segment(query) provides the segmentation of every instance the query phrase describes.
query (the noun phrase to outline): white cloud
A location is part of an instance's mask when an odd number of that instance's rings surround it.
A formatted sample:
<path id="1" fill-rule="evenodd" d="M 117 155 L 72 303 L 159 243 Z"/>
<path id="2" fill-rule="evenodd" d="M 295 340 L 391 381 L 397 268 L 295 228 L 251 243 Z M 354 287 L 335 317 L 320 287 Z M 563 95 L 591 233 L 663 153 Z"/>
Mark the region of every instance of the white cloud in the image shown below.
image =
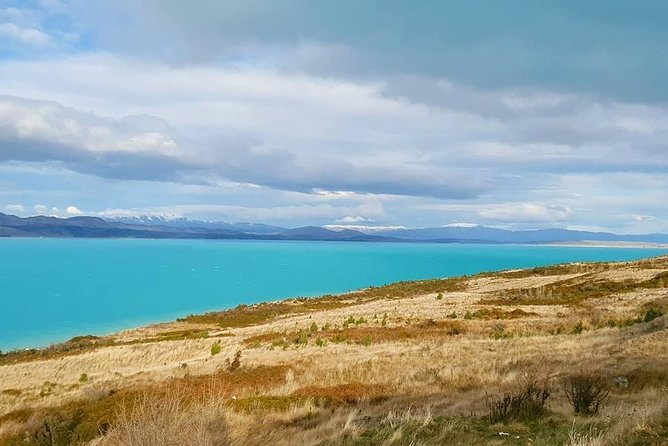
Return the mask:
<path id="1" fill-rule="evenodd" d="M 36 212 L 42 215 L 46 214 L 49 210 L 48 206 L 40 204 L 38 204 L 34 206 L 35 213 Z"/>
<path id="2" fill-rule="evenodd" d="M 366 221 L 370 221 L 364 217 L 360 216 L 347 216 L 343 218 L 338 220 L 337 219 L 337 223 L 347 223 L 345 224 L 353 223 L 368 222 Z"/>
<path id="3" fill-rule="evenodd" d="M 484 218 L 504 222 L 510 222 L 553 223 L 566 220 L 571 218 L 573 211 L 567 206 L 547 206 L 538 204 L 524 203 L 511 203 L 502 205 L 492 206 L 479 210 L 479 215 Z"/>
<path id="4" fill-rule="evenodd" d="M 389 226 L 377 226 L 346 224 L 331 224 L 322 226 L 327 229 L 339 231 L 346 230 L 354 230 L 370 234 L 387 231 L 393 230 L 406 229 L 406 227 L 401 225 Z"/>
<path id="5" fill-rule="evenodd" d="M 65 211 L 69 215 L 81 215 L 82 213 L 83 212 L 76 207 L 74 206 L 68 206 Z"/>
<path id="6" fill-rule="evenodd" d="M 0 36 L 8 37 L 19 41 L 23 43 L 38 46 L 48 45 L 50 39 L 48 35 L 40 30 L 28 28 L 22 28 L 13 23 L 0 23 Z"/>
<path id="7" fill-rule="evenodd" d="M 25 210 L 24 206 L 20 204 L 9 204 L 5 206 L 5 208 L 8 212 L 18 214 L 22 214 L 26 211 Z"/>

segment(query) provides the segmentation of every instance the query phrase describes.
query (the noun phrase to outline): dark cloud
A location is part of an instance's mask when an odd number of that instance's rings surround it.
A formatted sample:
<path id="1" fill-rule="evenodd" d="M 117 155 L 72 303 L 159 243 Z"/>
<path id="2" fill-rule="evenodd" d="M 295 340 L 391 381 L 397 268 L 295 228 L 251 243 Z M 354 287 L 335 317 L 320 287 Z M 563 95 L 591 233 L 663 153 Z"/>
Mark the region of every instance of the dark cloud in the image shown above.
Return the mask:
<path id="1" fill-rule="evenodd" d="M 595 94 L 633 101 L 664 102 L 668 99 L 668 88 L 663 80 L 668 76 L 666 65 L 655 61 L 668 59 L 668 4 L 659 0 L 644 0 L 637 4 L 621 0 L 581 2 L 531 2 L 516 0 L 502 2 L 464 1 L 412 2 L 394 1 L 244 1 L 199 0 L 194 2 L 148 0 L 140 2 L 123 0 L 102 2 L 71 1 L 72 10 L 82 23 L 94 24 L 89 30 L 90 38 L 101 47 L 179 63 L 257 62 L 263 60 L 283 69 L 323 75 L 374 78 L 400 74 L 415 74 L 436 78 L 445 78 L 487 89 L 530 87 Z"/>

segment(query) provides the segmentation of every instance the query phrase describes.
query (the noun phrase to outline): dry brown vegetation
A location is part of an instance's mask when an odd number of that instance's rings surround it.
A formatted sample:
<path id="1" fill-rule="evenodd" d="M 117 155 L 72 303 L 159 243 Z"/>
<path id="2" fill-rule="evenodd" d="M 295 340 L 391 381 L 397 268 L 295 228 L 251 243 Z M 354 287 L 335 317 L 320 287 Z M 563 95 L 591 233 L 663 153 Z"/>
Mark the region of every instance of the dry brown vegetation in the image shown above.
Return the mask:
<path id="1" fill-rule="evenodd" d="M 48 349 L 5 353 L 0 359 L 0 446 L 89 444 L 98 446 L 199 445 L 429 445 L 446 444 L 619 445 L 660 445 L 668 443 L 668 257 L 625 263 L 570 264 L 449 279 L 399 283 L 340 295 L 246 306 L 103 337 L 80 337 Z"/>

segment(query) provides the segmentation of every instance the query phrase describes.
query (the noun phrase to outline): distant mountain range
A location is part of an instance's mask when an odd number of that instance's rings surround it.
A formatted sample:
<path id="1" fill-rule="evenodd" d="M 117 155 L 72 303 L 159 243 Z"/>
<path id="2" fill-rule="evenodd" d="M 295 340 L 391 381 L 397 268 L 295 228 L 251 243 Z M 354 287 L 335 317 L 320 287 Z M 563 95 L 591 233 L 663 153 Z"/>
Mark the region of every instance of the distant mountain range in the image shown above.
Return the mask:
<path id="1" fill-rule="evenodd" d="M 474 225 L 408 229 L 364 229 L 328 228 L 312 226 L 289 228 L 262 224 L 242 222 L 237 223 L 200 221 L 183 218 L 170 219 L 158 216 L 132 217 L 108 219 L 83 216 L 64 218 L 38 216 L 25 218 L 0 213 L 0 237 L 126 238 L 181 239 L 238 239 L 283 240 L 344 241 L 464 243 L 523 243 L 527 244 L 580 242 L 584 241 L 619 242 L 668 243 L 668 234 L 622 235 L 604 232 L 594 232 L 559 229 L 522 230 L 514 231 Z"/>

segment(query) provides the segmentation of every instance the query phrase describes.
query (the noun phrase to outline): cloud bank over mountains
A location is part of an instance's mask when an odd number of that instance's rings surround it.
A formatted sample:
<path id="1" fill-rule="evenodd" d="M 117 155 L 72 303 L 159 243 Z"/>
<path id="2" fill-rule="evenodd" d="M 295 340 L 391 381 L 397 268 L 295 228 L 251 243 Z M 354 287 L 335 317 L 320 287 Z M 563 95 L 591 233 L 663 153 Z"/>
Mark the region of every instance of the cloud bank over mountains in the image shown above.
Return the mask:
<path id="1" fill-rule="evenodd" d="M 10 2 L 0 13 L 0 208 L 23 215 L 42 213 L 105 215 L 178 215 L 216 220 L 249 220 L 290 225 L 322 224 L 434 226 L 468 221 L 510 228 L 553 226 L 638 233 L 668 231 L 668 95 L 660 56 L 668 51 L 662 2 L 642 2 L 645 8 L 630 8 L 623 2 L 572 4 L 510 2 L 499 4 L 460 2 L 408 5 L 401 2 L 213 2 L 48 1 Z"/>

